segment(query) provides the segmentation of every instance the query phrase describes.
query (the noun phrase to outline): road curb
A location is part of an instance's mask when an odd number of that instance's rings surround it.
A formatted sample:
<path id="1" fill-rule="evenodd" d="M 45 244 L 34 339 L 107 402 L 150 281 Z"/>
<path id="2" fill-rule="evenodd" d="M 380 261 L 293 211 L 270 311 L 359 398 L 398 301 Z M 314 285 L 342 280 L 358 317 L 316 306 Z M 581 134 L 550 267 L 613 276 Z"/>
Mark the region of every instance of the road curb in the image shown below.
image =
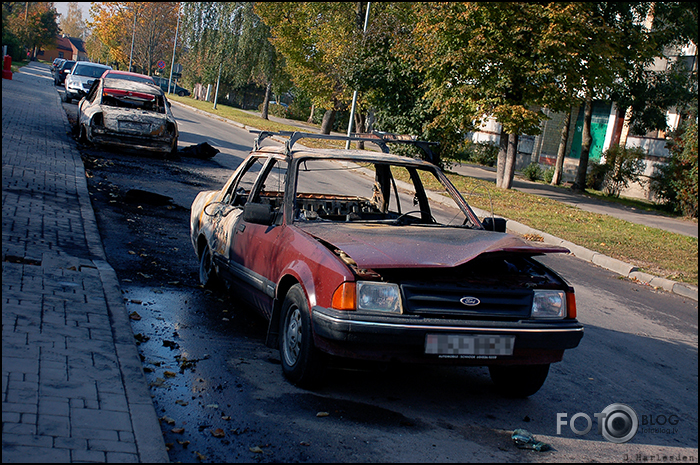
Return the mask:
<path id="1" fill-rule="evenodd" d="M 588 249 L 552 235 L 535 229 L 513 220 L 507 219 L 507 229 L 522 236 L 532 235 L 541 237 L 546 244 L 561 246 L 569 249 L 574 256 L 621 275 L 634 281 L 673 293 L 683 297 L 698 301 L 698 288 L 690 285 L 669 280 L 638 271 L 637 267 L 622 261 Z M 203 115 L 225 122 L 249 131 L 260 131 L 260 129 L 251 127 L 207 112 L 176 101 L 171 102 Z M 491 216 L 488 212 L 472 207 L 476 214 L 482 217 Z M 285 141 L 274 139 L 281 143 Z"/>

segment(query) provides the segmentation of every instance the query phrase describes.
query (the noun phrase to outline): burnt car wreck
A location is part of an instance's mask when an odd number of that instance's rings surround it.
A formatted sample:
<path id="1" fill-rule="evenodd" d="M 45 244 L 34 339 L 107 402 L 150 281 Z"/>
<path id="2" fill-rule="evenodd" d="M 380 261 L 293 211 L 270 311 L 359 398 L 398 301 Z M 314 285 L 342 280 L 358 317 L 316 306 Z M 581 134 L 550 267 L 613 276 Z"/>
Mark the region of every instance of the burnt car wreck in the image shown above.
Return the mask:
<path id="1" fill-rule="evenodd" d="M 170 105 L 161 89 L 153 85 L 108 77 L 96 79 L 86 97 L 80 101 L 78 111 L 78 123 L 79 139 L 84 142 L 164 153 L 176 153 L 179 134 L 177 123 L 170 110 Z"/>
<path id="2" fill-rule="evenodd" d="M 577 347 L 584 329 L 576 319 L 575 291 L 562 277 L 533 258 L 541 254 L 569 252 L 564 248 L 537 244 L 505 233 L 505 221 L 481 221 L 438 167 L 427 161 L 388 153 L 388 143 L 412 144 L 422 149 L 430 160 L 430 144 L 410 137 L 380 133 L 342 137 L 297 133 L 277 133 L 290 138 L 284 148 L 262 147 L 261 142 L 271 134 L 261 133 L 252 151 L 220 191 L 200 192 L 191 208 L 191 242 L 200 261 L 200 280 L 205 286 L 220 285 L 261 312 L 269 321 L 267 344 L 280 350 L 283 372 L 290 381 L 303 387 L 317 380 L 328 357 L 393 362 L 487 366 L 498 390 L 508 396 L 530 396 L 544 384 L 551 363 L 561 361 L 565 350 Z M 294 147 L 302 137 L 374 142 L 383 152 Z"/>

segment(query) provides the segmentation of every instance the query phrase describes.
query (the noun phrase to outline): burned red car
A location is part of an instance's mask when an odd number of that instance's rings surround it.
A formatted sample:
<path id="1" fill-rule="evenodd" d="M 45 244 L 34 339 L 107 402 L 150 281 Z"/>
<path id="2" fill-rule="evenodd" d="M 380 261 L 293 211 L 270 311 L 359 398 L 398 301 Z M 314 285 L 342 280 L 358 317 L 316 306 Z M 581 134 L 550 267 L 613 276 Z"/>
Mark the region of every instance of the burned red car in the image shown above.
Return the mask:
<path id="1" fill-rule="evenodd" d="M 541 254 L 569 252 L 564 248 L 537 244 L 505 233 L 505 220 L 480 219 L 437 166 L 427 161 L 387 153 L 390 142 L 416 145 L 430 154 L 430 144 L 384 133 L 340 138 L 375 142 L 383 151 L 311 149 L 294 144 L 302 137 L 333 138 L 316 134 L 284 133 L 289 139 L 284 148 L 260 146 L 267 133 L 261 133 L 251 153 L 219 191 L 200 192 L 191 208 L 191 240 L 199 260 L 200 281 L 206 286 L 219 285 L 259 310 L 269 322 L 266 344 L 280 350 L 283 372 L 290 381 L 302 387 L 316 381 L 327 360 L 332 357 L 391 362 L 488 366 L 496 387 L 508 396 L 528 396 L 538 391 L 546 379 L 550 364 L 562 360 L 564 351 L 578 346 L 584 330 L 577 320 L 574 290 L 562 277 L 533 258 Z"/>

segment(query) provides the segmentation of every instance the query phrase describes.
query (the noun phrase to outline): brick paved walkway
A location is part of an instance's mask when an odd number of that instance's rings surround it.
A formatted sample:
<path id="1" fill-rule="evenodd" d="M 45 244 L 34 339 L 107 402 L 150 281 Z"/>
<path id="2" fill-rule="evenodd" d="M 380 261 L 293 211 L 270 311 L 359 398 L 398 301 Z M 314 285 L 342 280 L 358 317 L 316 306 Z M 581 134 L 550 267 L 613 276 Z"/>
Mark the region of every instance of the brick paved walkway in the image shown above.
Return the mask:
<path id="1" fill-rule="evenodd" d="M 139 359 L 116 274 L 106 261 L 88 193 L 84 167 L 74 142 L 68 133 L 70 128 L 46 64 L 33 63 L 2 84 L 2 462 L 74 462 L 79 461 L 168 462 L 161 432 Z"/>

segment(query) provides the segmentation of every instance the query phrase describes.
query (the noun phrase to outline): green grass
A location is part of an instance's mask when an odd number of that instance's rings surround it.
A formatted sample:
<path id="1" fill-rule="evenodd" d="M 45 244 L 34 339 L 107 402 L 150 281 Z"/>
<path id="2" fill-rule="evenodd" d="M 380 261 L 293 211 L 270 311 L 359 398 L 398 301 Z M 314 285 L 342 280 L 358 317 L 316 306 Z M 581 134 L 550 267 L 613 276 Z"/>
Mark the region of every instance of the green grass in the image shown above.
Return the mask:
<path id="1" fill-rule="evenodd" d="M 514 220 L 589 249 L 637 266 L 642 271 L 676 281 L 698 285 L 698 241 L 694 238 L 621 220 L 607 215 L 593 213 L 543 197 L 514 190 L 497 189 L 487 181 L 450 174 L 449 177 L 471 205 L 487 211 L 493 210 L 495 214 Z"/>
<path id="2" fill-rule="evenodd" d="M 606 215 L 592 213 L 546 198 L 513 190 L 496 189 L 492 182 L 451 174 L 447 175 L 471 205 L 482 210 L 491 211 L 495 214 L 521 223 L 592 250 L 637 266 L 642 272 L 698 286 L 698 239 L 632 223 Z M 171 96 L 170 99 L 238 122 L 252 128 L 273 131 L 295 131 L 296 127 L 266 120 L 246 112 L 219 104 L 214 111 L 212 103 L 198 101 L 188 97 Z M 323 147 L 326 141 L 309 141 L 315 146 Z M 588 192 L 602 200 L 611 200 L 605 196 Z M 638 207 L 643 206 L 643 202 L 627 201 Z M 337 144 L 324 146 L 338 148 Z"/>
<path id="3" fill-rule="evenodd" d="M 253 115 L 248 112 L 224 105 L 218 104 L 216 110 L 213 109 L 213 103 L 204 101 L 196 100 L 190 97 L 180 97 L 171 93 L 167 99 L 174 101 L 179 102 L 221 117 L 233 120 L 241 124 L 262 130 L 275 132 L 282 131 L 294 131 L 299 129 L 294 126 L 278 123 Z"/>
<path id="4" fill-rule="evenodd" d="M 26 61 L 16 61 L 18 62 L 13 61 L 11 64 L 11 71 L 14 73 L 18 72 L 20 68 L 29 64 L 29 60 L 24 60 Z"/>

